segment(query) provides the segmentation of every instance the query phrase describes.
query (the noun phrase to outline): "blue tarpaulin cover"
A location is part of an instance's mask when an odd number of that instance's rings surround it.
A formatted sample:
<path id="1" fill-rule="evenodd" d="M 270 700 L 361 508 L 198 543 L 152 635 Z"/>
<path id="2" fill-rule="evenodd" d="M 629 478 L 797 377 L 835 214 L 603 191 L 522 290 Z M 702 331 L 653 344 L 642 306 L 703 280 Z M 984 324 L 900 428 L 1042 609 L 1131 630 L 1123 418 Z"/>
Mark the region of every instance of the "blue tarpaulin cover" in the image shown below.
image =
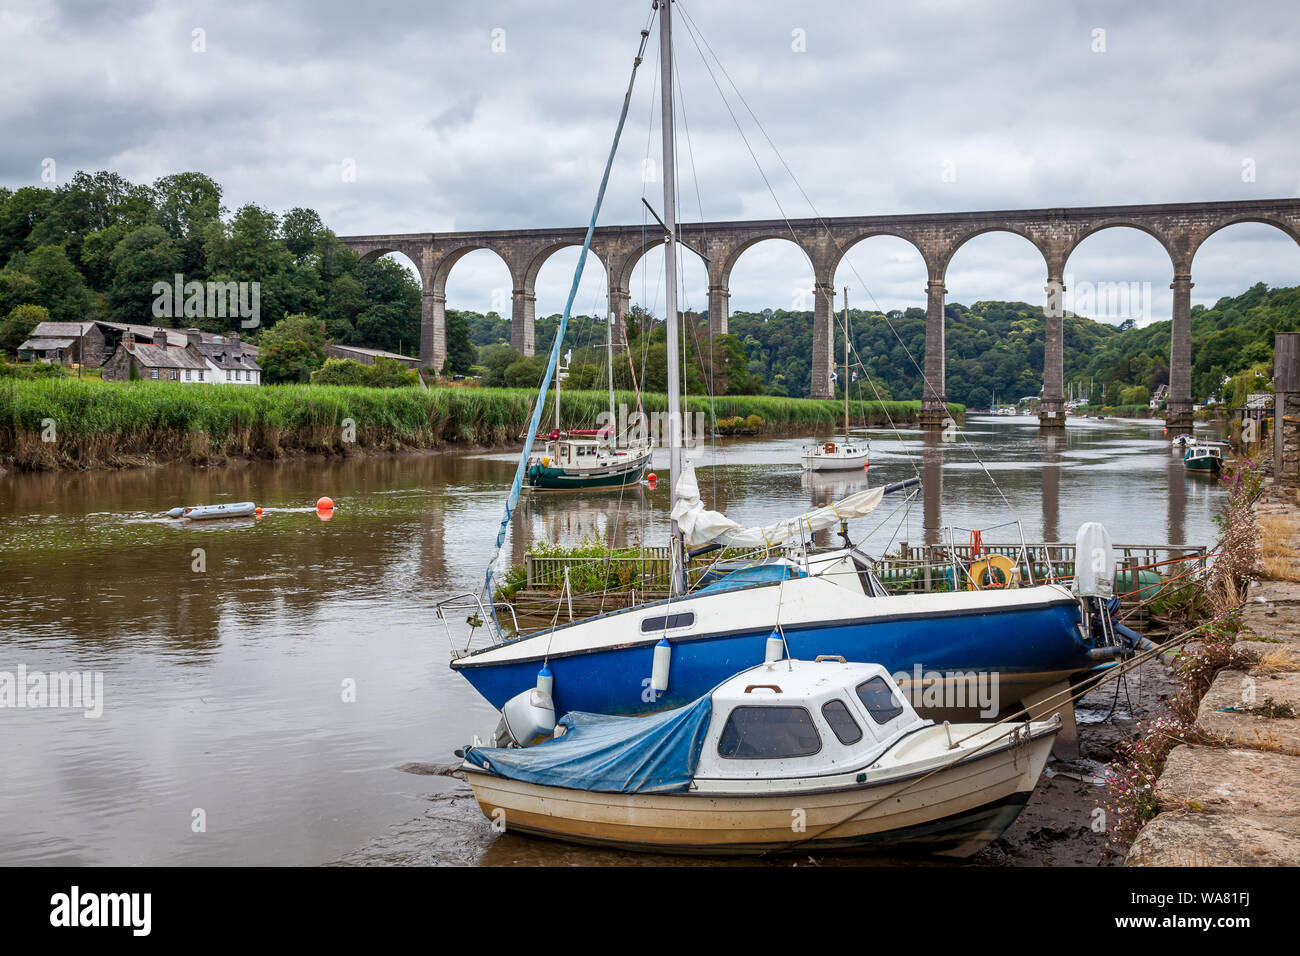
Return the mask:
<path id="1" fill-rule="evenodd" d="M 699 589 L 697 593 L 722 591 L 764 583 L 776 582 L 794 577 L 805 577 L 804 573 L 798 569 L 792 569 L 787 565 L 773 564 L 760 564 L 735 570 L 727 574 L 717 581 Z"/>
<path id="2" fill-rule="evenodd" d="M 694 703 L 658 714 L 640 717 L 622 717 L 572 711 L 559 722 L 567 730 L 561 737 L 527 748 L 466 748 L 465 759 L 488 771 L 508 779 L 588 791 L 632 793 L 670 792 L 687 788 L 693 776 L 709 723 L 712 696 L 705 695 Z"/>

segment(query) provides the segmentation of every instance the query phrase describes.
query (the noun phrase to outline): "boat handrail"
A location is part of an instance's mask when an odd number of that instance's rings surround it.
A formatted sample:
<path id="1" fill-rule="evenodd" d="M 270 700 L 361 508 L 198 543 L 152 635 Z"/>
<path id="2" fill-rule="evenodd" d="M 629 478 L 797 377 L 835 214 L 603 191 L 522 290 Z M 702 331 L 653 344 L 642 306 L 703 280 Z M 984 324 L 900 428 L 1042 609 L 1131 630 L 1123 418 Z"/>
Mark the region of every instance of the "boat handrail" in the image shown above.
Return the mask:
<path id="1" fill-rule="evenodd" d="M 486 627 L 493 645 L 503 644 L 505 639 L 497 627 L 495 615 L 490 612 L 477 592 L 463 592 L 444 599 L 435 604 L 435 613 L 443 623 L 454 659 L 467 655 L 470 651 L 475 631 L 481 626 Z M 477 611 L 477 622 L 474 618 L 466 619 L 470 626 L 470 632 L 463 649 L 458 649 L 450 628 L 450 621 L 445 611 Z M 503 608 L 509 612 L 514 632 L 519 633 L 519 627 L 513 604 L 503 601 L 493 601 L 491 605 L 492 611 Z"/>

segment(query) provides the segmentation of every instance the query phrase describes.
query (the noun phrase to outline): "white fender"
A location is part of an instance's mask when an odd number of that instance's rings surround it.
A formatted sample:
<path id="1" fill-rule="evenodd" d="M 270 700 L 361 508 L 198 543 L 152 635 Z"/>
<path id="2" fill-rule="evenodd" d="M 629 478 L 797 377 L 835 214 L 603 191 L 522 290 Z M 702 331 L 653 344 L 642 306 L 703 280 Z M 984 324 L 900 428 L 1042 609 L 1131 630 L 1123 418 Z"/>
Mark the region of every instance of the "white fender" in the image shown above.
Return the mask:
<path id="1" fill-rule="evenodd" d="M 671 658 L 671 646 L 665 637 L 661 639 L 654 648 L 653 662 L 651 680 L 651 687 L 654 691 L 662 693 L 668 689 Z"/>

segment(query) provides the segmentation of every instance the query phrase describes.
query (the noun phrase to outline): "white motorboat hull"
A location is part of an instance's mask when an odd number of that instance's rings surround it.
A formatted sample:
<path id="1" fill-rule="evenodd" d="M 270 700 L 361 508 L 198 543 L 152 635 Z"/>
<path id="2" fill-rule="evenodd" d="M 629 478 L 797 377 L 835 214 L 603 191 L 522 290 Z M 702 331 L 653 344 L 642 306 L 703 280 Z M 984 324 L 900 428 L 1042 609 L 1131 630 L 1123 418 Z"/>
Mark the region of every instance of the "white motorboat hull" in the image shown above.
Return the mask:
<path id="1" fill-rule="evenodd" d="M 1015 819 L 1034 788 L 1048 758 L 1058 724 L 1046 730 L 1039 724 L 1031 740 L 1018 748 L 999 743 L 943 769 L 924 768 L 888 779 L 856 783 L 854 774 L 800 780 L 805 788 L 796 790 L 794 780 L 697 782 L 699 789 L 677 793 L 611 793 L 562 788 L 507 779 L 466 765 L 467 775 L 483 813 L 511 831 L 580 843 L 633 850 L 701 854 L 736 854 L 866 848 L 908 848 L 948 856 L 971 856 L 999 836 Z M 918 733 L 945 734 L 947 729 L 936 725 Z"/>

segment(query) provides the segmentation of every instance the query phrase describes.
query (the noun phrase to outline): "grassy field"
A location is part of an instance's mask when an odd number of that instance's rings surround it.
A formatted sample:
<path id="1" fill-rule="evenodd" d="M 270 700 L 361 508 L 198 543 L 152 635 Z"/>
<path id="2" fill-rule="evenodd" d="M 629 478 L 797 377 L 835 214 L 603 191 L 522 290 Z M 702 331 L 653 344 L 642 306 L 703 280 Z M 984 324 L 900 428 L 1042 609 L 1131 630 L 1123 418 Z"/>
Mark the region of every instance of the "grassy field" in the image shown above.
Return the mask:
<path id="1" fill-rule="evenodd" d="M 535 395 L 532 390 L 471 388 L 387 389 L 344 386 L 295 385 L 250 387 L 150 382 L 121 383 L 68 379 L 36 380 L 0 379 L 0 461 L 22 469 L 118 467 L 179 460 L 210 464 L 234 457 L 271 458 L 299 453 L 347 453 L 356 449 L 381 450 L 424 449 L 450 445 L 489 446 L 513 442 L 526 427 Z M 763 420 L 759 433 L 831 432 L 844 407 L 839 402 L 751 396 L 717 398 L 713 411 L 717 418 L 757 415 Z M 591 427 L 609 404 L 605 392 L 565 392 L 562 405 L 566 427 Z M 856 403 L 851 416 L 856 424 L 914 423 L 920 408 L 918 402 Z M 666 410 L 665 395 L 648 395 L 647 412 Z M 690 397 L 687 411 L 710 413 L 708 399 Z M 617 401 L 635 408 L 633 394 L 620 394 Z M 954 405 L 951 414 L 960 421 L 965 409 Z M 554 411 L 544 410 L 542 422 L 550 421 Z"/>

